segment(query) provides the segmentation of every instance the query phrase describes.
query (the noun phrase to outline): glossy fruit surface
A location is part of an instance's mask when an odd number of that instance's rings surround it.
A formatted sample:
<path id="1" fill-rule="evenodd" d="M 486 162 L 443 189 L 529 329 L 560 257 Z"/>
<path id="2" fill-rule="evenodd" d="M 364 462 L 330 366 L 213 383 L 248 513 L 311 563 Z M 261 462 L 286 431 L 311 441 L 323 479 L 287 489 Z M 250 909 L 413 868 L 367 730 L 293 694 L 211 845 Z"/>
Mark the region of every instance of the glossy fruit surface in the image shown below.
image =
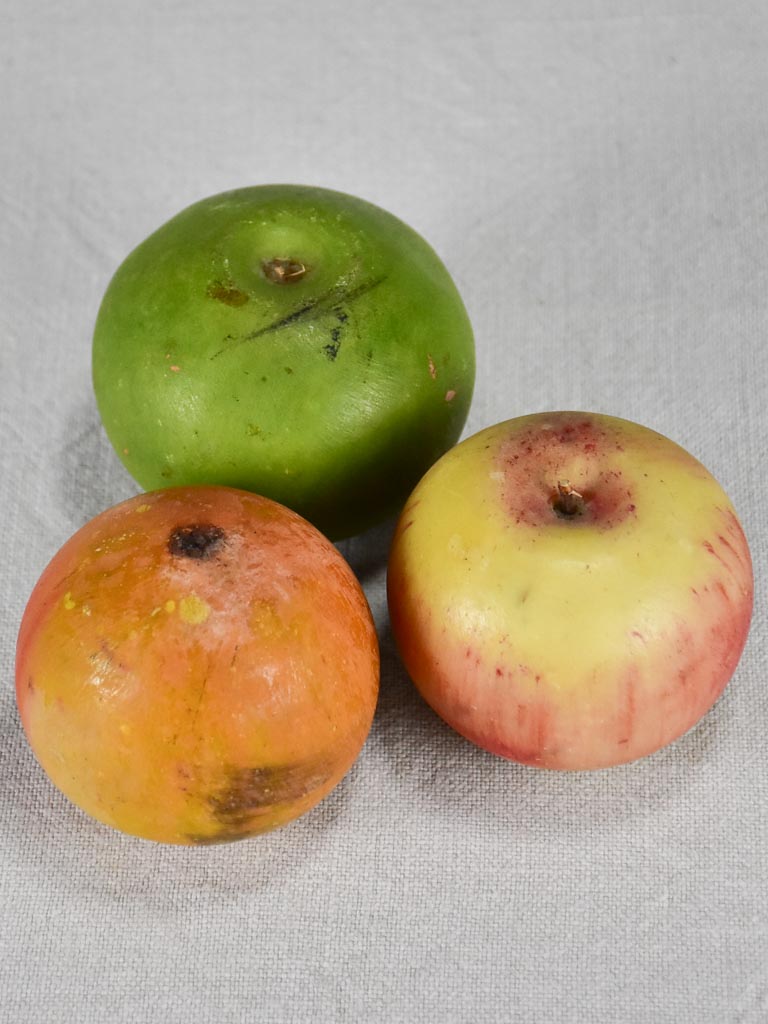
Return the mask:
<path id="1" fill-rule="evenodd" d="M 168 843 L 204 843 L 234 840 L 274 828 L 309 810 L 338 783 L 358 755 L 371 725 L 378 689 L 378 646 L 368 606 L 353 572 L 328 540 L 298 515 L 265 498 L 231 489 L 199 486 L 140 495 L 99 514 L 70 539 L 48 565 L 31 596 L 20 629 L 17 651 L 17 700 L 27 737 L 44 770 L 72 801 L 99 820 L 131 834 Z"/>
<path id="2" fill-rule="evenodd" d="M 606 767 L 645 756 L 682 735 L 709 710 L 734 672 L 748 634 L 754 583 L 748 546 L 730 501 L 716 480 L 695 458 L 661 434 L 627 421 L 595 414 L 566 412 L 524 416 L 483 430 L 446 454 L 417 486 L 402 513 L 393 543 L 387 580 L 393 631 L 409 673 L 427 701 L 454 729 L 489 751 L 534 766 L 575 769 Z"/>
<path id="3" fill-rule="evenodd" d="M 398 509 L 424 471 L 458 439 L 468 411 L 474 382 L 474 342 L 464 305 L 444 265 L 423 239 L 393 215 L 350 195 L 304 186 L 275 185 L 247 188 L 211 197 L 182 211 L 135 249 L 117 270 L 102 301 L 94 333 L 93 378 L 99 409 L 110 440 L 129 471 L 147 489 L 183 484 L 214 483 L 252 490 L 290 506 L 335 539 L 357 532 Z"/>

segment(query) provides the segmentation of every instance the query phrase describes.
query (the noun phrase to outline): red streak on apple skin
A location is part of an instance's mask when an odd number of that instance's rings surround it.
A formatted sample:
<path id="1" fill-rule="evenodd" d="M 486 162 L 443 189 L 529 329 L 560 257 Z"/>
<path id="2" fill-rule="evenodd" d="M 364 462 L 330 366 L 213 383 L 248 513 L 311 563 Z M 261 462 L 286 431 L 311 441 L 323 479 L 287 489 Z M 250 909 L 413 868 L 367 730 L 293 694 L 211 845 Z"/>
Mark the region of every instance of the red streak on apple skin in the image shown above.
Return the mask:
<path id="1" fill-rule="evenodd" d="M 551 525 L 556 516 L 553 506 L 559 481 L 567 480 L 587 501 L 584 513 L 570 521 L 558 520 L 566 528 L 588 523 L 609 530 L 637 513 L 632 491 L 619 467 L 611 464 L 611 455 L 622 453 L 623 447 L 590 417 L 566 413 L 549 415 L 546 424 L 533 426 L 508 438 L 499 451 L 498 462 L 504 477 L 502 485 L 504 506 L 515 523 L 533 526 Z"/>
<path id="2" fill-rule="evenodd" d="M 708 630 L 694 629 L 679 621 L 667 633 L 650 638 L 645 650 L 610 679 L 593 679 L 594 690 L 604 695 L 598 703 L 564 700 L 544 677 L 535 691 L 530 689 L 531 670 L 520 666 L 507 672 L 497 663 L 489 672 L 487 664 L 475 657 L 458 694 L 451 684 L 450 651 L 445 651 L 443 683 L 437 691 L 443 716 L 456 731 L 490 752 L 526 765 L 558 769 L 598 768 L 637 759 L 651 753 L 678 738 L 699 721 L 719 697 L 737 665 L 745 641 L 751 617 L 751 604 L 742 597 L 736 603 L 719 579 L 712 579 L 706 591 Z"/>
<path id="3" fill-rule="evenodd" d="M 729 568 L 728 563 L 724 560 L 722 556 L 716 552 L 712 544 L 708 541 L 703 541 L 702 545 L 706 551 L 719 561 L 725 568 Z"/>
<path id="4" fill-rule="evenodd" d="M 732 555 L 738 559 L 738 554 L 736 550 L 730 543 L 722 534 L 718 534 L 718 540 L 722 546 L 726 548 Z"/>
<path id="5" fill-rule="evenodd" d="M 733 541 L 734 552 L 742 565 L 746 565 L 751 570 L 751 558 L 749 552 L 749 547 L 741 524 L 734 511 L 730 508 L 725 510 L 723 514 L 725 523 L 725 532 L 729 534 Z"/>
<path id="6" fill-rule="evenodd" d="M 531 767 L 541 767 L 543 758 L 541 754 L 543 739 L 546 733 L 546 719 L 542 713 L 536 719 L 536 724 L 533 730 L 534 737 L 529 745 L 516 744 L 489 740 L 480 744 L 491 753 L 506 759 Z M 471 741 L 472 737 L 467 736 Z"/>
<path id="7" fill-rule="evenodd" d="M 458 729 L 464 736 L 495 755 L 529 766 L 542 766 L 545 760 L 554 709 L 545 701 L 534 697 L 533 699 L 521 698 L 519 703 L 512 705 L 513 698 L 510 698 L 510 705 L 514 707 L 514 734 L 507 730 L 503 737 L 498 730 L 474 733 L 466 730 Z M 500 700 L 505 698 L 500 694 Z"/>
<path id="8" fill-rule="evenodd" d="M 622 683 L 624 705 L 623 720 L 620 726 L 621 737 L 617 740 L 620 746 L 630 743 L 632 736 L 637 706 L 636 691 L 640 683 L 640 671 L 638 665 L 629 665 Z"/>

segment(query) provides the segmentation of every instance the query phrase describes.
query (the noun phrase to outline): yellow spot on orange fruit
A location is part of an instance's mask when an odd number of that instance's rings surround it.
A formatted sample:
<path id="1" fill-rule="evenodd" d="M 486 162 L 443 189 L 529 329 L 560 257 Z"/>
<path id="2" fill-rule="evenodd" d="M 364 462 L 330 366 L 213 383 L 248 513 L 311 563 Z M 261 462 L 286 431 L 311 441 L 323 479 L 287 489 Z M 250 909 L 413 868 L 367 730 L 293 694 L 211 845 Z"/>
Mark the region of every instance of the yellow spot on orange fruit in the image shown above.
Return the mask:
<path id="1" fill-rule="evenodd" d="M 65 609 L 70 610 L 74 609 L 76 606 L 76 602 L 72 598 L 71 592 L 67 592 L 64 598 L 63 602 Z"/>
<path id="2" fill-rule="evenodd" d="M 254 633 L 264 638 L 277 636 L 285 632 L 285 627 L 279 615 L 273 602 L 266 600 L 255 600 L 251 608 L 250 625 Z"/>
<path id="3" fill-rule="evenodd" d="M 200 624 L 206 620 L 210 613 L 210 606 L 196 595 L 192 594 L 180 600 L 179 609 L 181 617 L 185 622 L 193 625 Z"/>
<path id="4" fill-rule="evenodd" d="M 164 607 L 167 613 L 171 613 L 175 610 L 176 604 L 174 600 L 169 600 L 165 602 Z"/>
<path id="5" fill-rule="evenodd" d="M 137 513 L 145 513 L 152 507 L 147 503 L 139 505 L 136 509 Z"/>

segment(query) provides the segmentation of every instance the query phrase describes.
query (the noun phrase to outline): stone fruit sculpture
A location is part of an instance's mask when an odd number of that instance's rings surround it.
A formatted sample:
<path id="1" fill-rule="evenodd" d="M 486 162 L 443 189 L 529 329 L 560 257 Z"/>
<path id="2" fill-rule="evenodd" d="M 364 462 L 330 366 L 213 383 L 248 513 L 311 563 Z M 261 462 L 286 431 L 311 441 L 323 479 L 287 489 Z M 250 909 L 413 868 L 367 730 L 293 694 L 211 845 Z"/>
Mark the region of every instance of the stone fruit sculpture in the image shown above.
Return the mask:
<path id="1" fill-rule="evenodd" d="M 94 332 L 93 376 L 97 402 L 108 436 L 128 470 L 145 489 L 202 483 L 228 485 L 264 494 L 298 511 L 334 539 L 355 533 L 398 510 L 424 471 L 459 438 L 469 408 L 474 380 L 474 342 L 466 311 L 445 266 L 422 238 L 394 216 L 358 198 L 318 188 L 278 185 L 247 188 L 210 197 L 182 211 L 136 248 L 117 270 L 104 296 Z"/>
<path id="2" fill-rule="evenodd" d="M 388 596 L 394 634 L 407 669 L 427 702 L 456 730 L 488 751 L 530 765 L 559 769 L 601 768 L 640 758 L 675 740 L 698 722 L 718 698 L 735 669 L 747 637 L 753 601 L 753 578 L 748 545 L 730 501 L 712 475 L 694 458 L 669 439 L 634 423 L 601 415 L 561 412 L 525 416 L 485 429 L 448 452 L 416 487 L 401 515 L 392 546 L 388 578 Z"/>
<path id="3" fill-rule="evenodd" d="M 367 602 L 350 568 L 327 539 L 292 511 L 254 494 L 218 487 L 191 487 L 139 495 L 100 514 L 75 534 L 49 563 L 32 594 L 21 624 L 17 652 L 17 698 L 24 729 L 35 754 L 52 781 L 76 804 L 102 822 L 134 835 L 167 843 L 204 844 L 239 839 L 277 827 L 310 809 L 338 783 L 356 759 L 369 730 L 377 698 L 379 665 L 377 641 Z"/>

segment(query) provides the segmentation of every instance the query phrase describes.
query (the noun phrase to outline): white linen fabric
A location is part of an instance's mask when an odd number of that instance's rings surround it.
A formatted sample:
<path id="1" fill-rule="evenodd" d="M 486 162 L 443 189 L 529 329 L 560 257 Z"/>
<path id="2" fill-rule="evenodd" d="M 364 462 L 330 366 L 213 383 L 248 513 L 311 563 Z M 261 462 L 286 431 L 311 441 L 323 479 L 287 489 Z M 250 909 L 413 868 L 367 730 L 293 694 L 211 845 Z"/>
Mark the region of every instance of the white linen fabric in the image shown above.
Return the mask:
<path id="1" fill-rule="evenodd" d="M 267 1022 L 598 1024 L 756 1024 L 768 1021 L 768 692 L 766 688 L 768 210 L 768 8 L 763 0 L 428 0 L 188 3 L 41 0 L 4 6 L 0 39 L 0 544 L 0 851 L 0 1020 L 23 1022 Z M 230 187 L 277 181 L 305 182 L 347 191 L 378 203 L 418 229 L 441 254 L 464 296 L 476 333 L 479 377 L 466 434 L 523 412 L 562 408 L 601 411 L 640 421 L 679 441 L 710 468 L 733 498 L 752 546 L 757 581 L 755 619 L 745 655 L 725 695 L 700 725 L 672 747 L 640 763 L 598 773 L 543 773 L 486 755 L 452 733 L 420 700 L 400 665 L 388 630 L 384 586 L 389 525 L 339 545 L 364 582 L 382 640 L 382 691 L 372 734 L 351 774 L 320 807 L 277 833 L 221 848 L 170 848 L 123 836 L 88 819 L 48 784 L 23 738 L 12 689 L 15 636 L 27 597 L 48 559 L 87 518 L 139 490 L 117 461 L 100 426 L 90 383 L 90 337 L 98 304 L 111 274 L 131 248 L 187 203 Z"/>

